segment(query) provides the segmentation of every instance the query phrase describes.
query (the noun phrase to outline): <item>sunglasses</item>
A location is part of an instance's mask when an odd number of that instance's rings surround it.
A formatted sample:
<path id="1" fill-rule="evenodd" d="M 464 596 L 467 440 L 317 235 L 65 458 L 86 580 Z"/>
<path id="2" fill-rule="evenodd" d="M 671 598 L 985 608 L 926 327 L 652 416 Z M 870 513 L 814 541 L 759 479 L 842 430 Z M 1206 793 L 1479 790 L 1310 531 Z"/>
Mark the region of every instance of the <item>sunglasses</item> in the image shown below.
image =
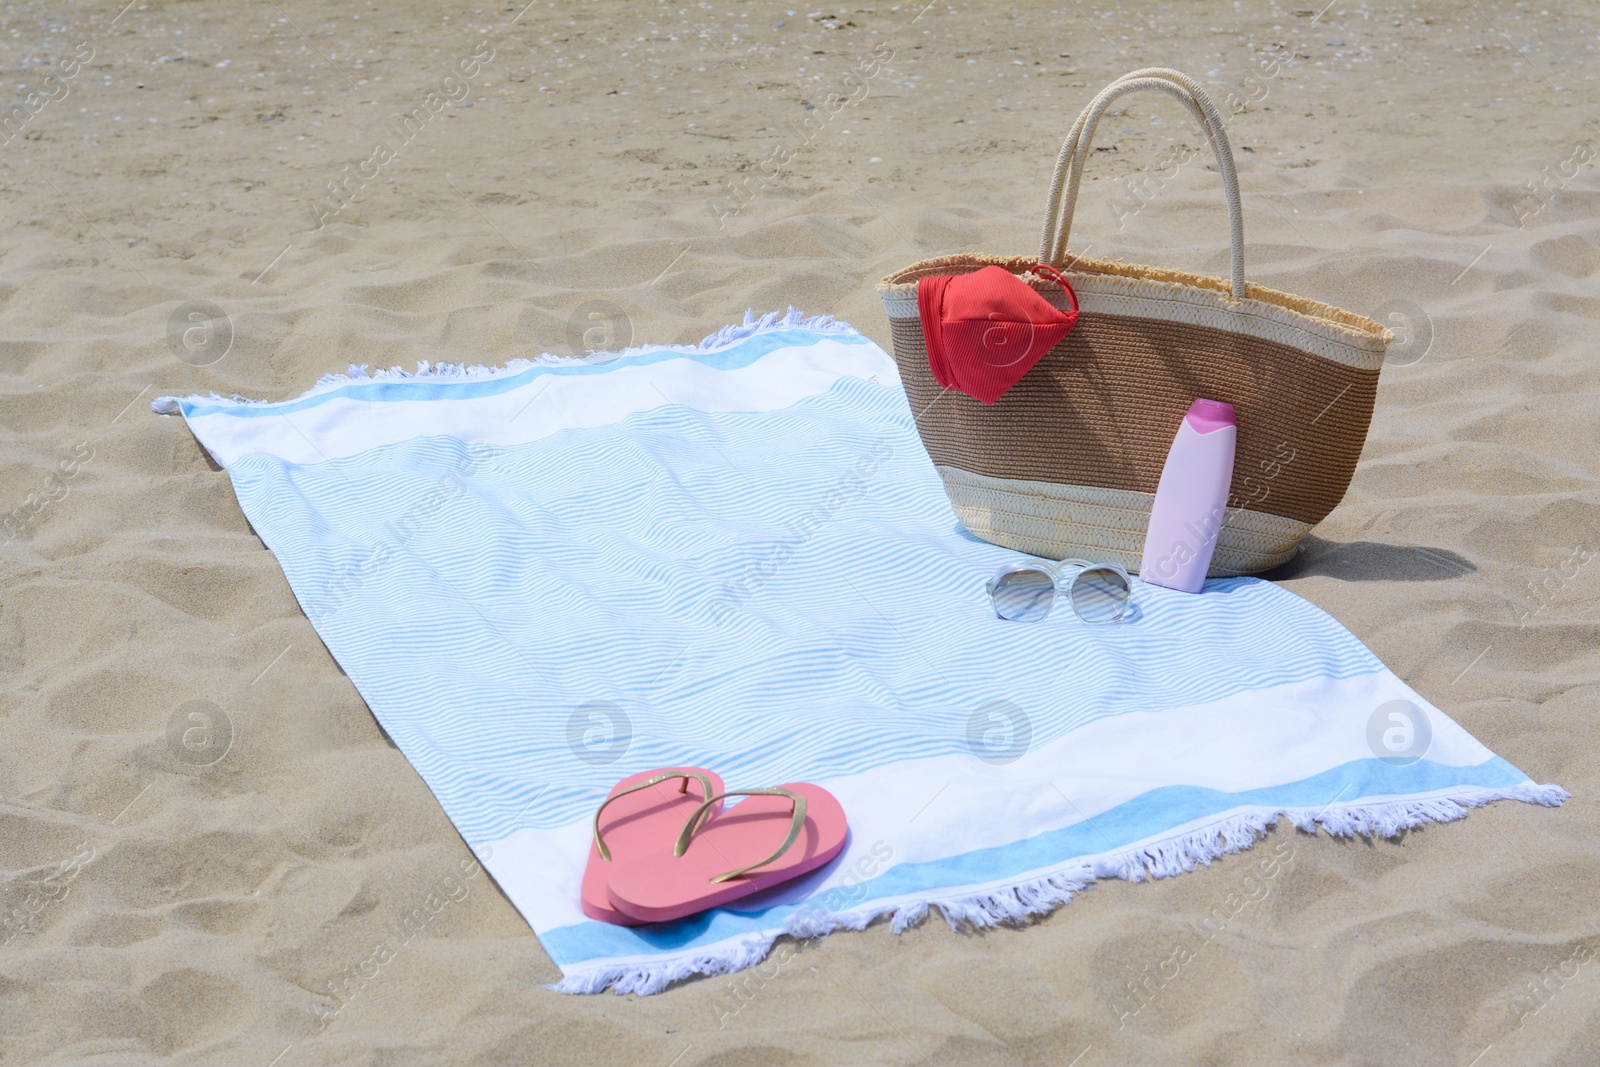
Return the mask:
<path id="1" fill-rule="evenodd" d="M 1132 581 L 1123 567 L 1114 563 L 1098 563 L 1077 559 L 1064 559 L 1056 566 L 1075 566 L 1080 568 L 1067 585 L 1065 594 L 1076 615 L 1087 624 L 1118 623 L 1124 616 L 1131 600 Z M 1047 617 L 1060 590 L 1056 570 L 1044 564 L 1013 564 L 1003 568 L 986 584 L 996 616 L 1003 620 L 1033 622 Z"/>

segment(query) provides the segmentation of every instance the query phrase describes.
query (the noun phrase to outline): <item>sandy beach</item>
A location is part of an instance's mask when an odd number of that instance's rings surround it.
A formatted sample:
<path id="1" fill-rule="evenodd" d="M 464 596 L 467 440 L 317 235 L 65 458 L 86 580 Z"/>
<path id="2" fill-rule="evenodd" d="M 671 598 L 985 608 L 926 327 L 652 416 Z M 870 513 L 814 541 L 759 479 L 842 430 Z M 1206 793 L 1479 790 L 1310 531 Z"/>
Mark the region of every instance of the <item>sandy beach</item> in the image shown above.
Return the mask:
<path id="1" fill-rule="evenodd" d="M 0 131 L 0 912 L 0 1061 L 6 1064 L 503 1065 L 1152 1064 L 1566 1065 L 1600 1063 L 1600 768 L 1593 740 L 1600 686 L 1600 292 L 1599 9 L 1486 0 L 1473 3 L 880 4 L 809 10 L 770 4 L 514 3 L 492 5 L 133 2 L 10 5 L 0 38 L 11 108 Z M 483 363 L 700 338 L 750 309 L 832 314 L 890 346 L 875 281 L 914 260 L 957 251 L 1031 254 L 1060 138 L 1099 87 L 1149 64 L 1192 73 L 1226 109 L 1242 182 L 1249 280 L 1370 315 L 1396 331 L 1363 459 L 1345 501 L 1273 578 L 1332 614 L 1420 693 L 1533 778 L 1573 792 L 1562 809 L 1503 802 L 1394 840 L 1335 840 L 1280 827 L 1250 851 L 1165 882 L 1105 882 L 1027 927 L 956 933 L 936 917 L 897 937 L 884 925 L 779 949 L 763 967 L 642 998 L 552 993 L 559 973 L 319 640 L 222 473 L 179 420 L 150 412 L 155 395 L 202 392 L 284 400 L 348 364 Z M 1227 230 L 1218 175 L 1198 132 L 1174 102 L 1148 93 L 1119 102 L 1101 127 L 1072 238 L 1075 252 L 1226 275 Z M 416 936 L 374 953 L 404 915 Z"/>

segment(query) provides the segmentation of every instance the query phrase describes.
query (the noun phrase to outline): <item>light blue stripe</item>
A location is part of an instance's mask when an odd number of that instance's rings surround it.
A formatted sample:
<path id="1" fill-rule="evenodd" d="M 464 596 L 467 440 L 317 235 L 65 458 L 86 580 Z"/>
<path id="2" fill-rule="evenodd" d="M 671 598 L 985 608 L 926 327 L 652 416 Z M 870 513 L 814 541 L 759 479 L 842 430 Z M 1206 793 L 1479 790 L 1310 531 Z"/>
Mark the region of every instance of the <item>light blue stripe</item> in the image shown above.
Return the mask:
<path id="1" fill-rule="evenodd" d="M 622 368 L 646 366 L 669 360 L 689 359 L 723 370 L 743 368 L 779 348 L 805 346 L 823 339 L 851 345 L 870 344 L 868 339 L 856 333 L 821 333 L 797 328 L 763 333 L 723 349 L 710 351 L 659 349 L 622 357 L 602 363 L 536 366 L 506 377 L 470 379 L 425 379 L 355 383 L 309 397 L 280 404 L 216 405 L 178 401 L 186 418 L 221 414 L 239 418 L 257 418 L 290 414 L 339 398 L 371 402 L 477 399 L 506 393 L 544 376 L 575 377 L 602 375 Z"/>
<path id="2" fill-rule="evenodd" d="M 1156 836 L 1172 828 L 1244 807 L 1273 812 L 1292 809 L 1317 813 L 1336 800 L 1342 805 L 1358 803 L 1365 797 L 1404 795 L 1462 786 L 1498 789 L 1524 783 L 1527 777 L 1498 756 L 1475 767 L 1452 767 L 1424 760 L 1402 768 L 1374 758 L 1354 761 L 1294 783 L 1230 793 L 1187 785 L 1155 789 L 1083 822 L 1000 846 L 929 862 L 897 864 L 881 876 L 826 893 L 801 905 L 787 904 L 759 910 L 717 909 L 679 922 L 632 928 L 591 921 L 541 932 L 540 943 L 559 965 L 566 966 L 590 960 L 692 949 L 752 931 L 782 929 L 788 918 L 803 907 L 843 912 L 882 900 L 1001 881 L 1077 858 L 1103 854 Z"/>

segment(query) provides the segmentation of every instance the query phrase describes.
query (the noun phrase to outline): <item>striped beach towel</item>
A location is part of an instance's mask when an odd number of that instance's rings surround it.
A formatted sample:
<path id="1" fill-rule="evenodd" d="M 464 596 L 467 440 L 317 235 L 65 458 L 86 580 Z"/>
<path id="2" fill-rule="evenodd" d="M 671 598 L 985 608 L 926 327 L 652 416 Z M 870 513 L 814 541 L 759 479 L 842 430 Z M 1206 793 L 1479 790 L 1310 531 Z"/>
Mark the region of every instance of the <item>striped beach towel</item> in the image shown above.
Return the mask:
<path id="1" fill-rule="evenodd" d="M 645 347 L 586 361 L 543 358 L 494 369 L 448 366 L 331 376 L 292 402 L 162 397 L 230 476 L 244 514 L 276 557 L 319 635 L 563 973 L 560 990 L 653 993 L 687 976 L 728 972 L 760 962 L 780 936 L 809 937 L 887 917 L 898 931 L 935 908 L 951 925 L 990 925 L 1051 911 L 1095 878 L 1169 876 L 1247 847 L 1280 817 L 1302 830 L 1386 835 L 1499 798 L 1559 805 L 1566 792 L 1528 780 L 1401 681 L 1328 614 L 1267 581 L 1213 580 L 1199 596 L 1139 584 L 1121 624 L 1088 627 L 1063 606 L 1033 625 L 996 620 L 984 585 L 999 566 L 1022 557 L 969 535 L 956 519 L 919 438 L 892 359 L 847 325 L 789 312 L 732 325 L 697 346 Z M 638 770 L 688 764 L 714 769 L 734 789 L 810 780 L 838 796 L 853 827 L 842 857 L 813 875 L 724 909 L 661 926 L 623 928 L 585 919 L 578 898 L 593 812 L 614 782 Z"/>

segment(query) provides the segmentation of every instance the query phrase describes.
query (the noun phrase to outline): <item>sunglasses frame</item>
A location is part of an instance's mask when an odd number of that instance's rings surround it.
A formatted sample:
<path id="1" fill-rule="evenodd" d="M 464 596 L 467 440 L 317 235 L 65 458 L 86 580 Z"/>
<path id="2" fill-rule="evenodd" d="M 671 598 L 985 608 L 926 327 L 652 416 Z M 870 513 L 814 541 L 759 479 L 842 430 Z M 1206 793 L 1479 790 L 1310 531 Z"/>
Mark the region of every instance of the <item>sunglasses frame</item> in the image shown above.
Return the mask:
<path id="1" fill-rule="evenodd" d="M 1134 582 L 1124 567 L 1115 562 L 1097 562 L 1075 558 L 1069 558 L 1049 563 L 1020 563 L 1004 565 L 986 584 L 996 616 L 1004 621 L 1041 621 L 1048 616 L 1056 600 L 1065 595 L 1076 617 L 1087 625 L 1111 625 L 1122 621 L 1132 603 Z M 1014 619 L 1001 615 L 994 601 L 995 594 L 1002 582 L 1010 576 L 1030 572 L 1042 574 L 1050 580 L 1052 589 L 1051 601 L 1036 619 Z M 1101 570 L 1108 571 L 1118 576 L 1126 590 L 1119 609 L 1113 617 L 1103 620 L 1092 620 L 1084 617 L 1072 596 L 1074 587 L 1085 574 Z M 1078 568 L 1063 591 L 1060 569 L 1072 565 Z"/>

